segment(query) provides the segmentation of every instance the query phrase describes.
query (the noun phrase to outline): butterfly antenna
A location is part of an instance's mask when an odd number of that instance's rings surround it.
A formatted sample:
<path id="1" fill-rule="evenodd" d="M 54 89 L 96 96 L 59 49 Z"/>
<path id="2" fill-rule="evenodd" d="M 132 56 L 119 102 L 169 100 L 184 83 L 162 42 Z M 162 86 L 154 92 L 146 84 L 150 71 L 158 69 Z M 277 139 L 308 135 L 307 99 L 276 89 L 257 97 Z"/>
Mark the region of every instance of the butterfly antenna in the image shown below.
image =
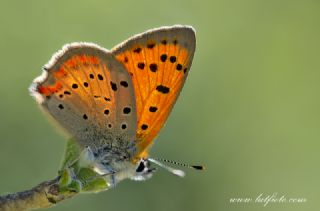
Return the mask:
<path id="1" fill-rule="evenodd" d="M 167 170 L 175 175 L 182 177 L 186 176 L 185 175 L 185 173 L 181 170 L 172 168 L 172 167 L 167 166 L 160 162 L 164 162 L 180 166 L 197 170 L 204 170 L 205 168 L 204 166 L 200 165 L 191 165 L 182 163 L 175 161 L 165 159 L 157 158 L 148 158 L 149 161 L 156 164 L 161 167 Z"/>
<path id="2" fill-rule="evenodd" d="M 175 175 L 180 177 L 184 177 L 185 176 L 185 172 L 181 170 L 177 169 L 175 169 L 171 167 L 165 165 L 159 161 L 155 159 L 151 158 L 148 158 L 149 161 L 165 169 L 171 173 Z"/>
<path id="3" fill-rule="evenodd" d="M 183 163 L 182 163 L 175 161 L 170 160 L 166 159 L 158 158 L 156 160 L 169 163 L 180 166 L 193 169 L 198 170 L 205 170 L 205 167 L 202 165 L 191 165 Z"/>

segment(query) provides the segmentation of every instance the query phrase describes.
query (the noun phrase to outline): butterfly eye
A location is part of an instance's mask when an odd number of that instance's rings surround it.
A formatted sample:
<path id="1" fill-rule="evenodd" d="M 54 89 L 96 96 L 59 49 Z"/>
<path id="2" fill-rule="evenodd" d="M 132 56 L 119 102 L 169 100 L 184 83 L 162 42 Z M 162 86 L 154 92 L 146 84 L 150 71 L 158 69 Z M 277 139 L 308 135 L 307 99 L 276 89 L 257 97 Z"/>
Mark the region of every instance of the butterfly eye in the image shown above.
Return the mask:
<path id="1" fill-rule="evenodd" d="M 140 173 L 141 171 L 142 173 L 145 168 L 145 164 L 144 161 L 140 161 L 139 165 L 136 170 L 136 172 Z"/>

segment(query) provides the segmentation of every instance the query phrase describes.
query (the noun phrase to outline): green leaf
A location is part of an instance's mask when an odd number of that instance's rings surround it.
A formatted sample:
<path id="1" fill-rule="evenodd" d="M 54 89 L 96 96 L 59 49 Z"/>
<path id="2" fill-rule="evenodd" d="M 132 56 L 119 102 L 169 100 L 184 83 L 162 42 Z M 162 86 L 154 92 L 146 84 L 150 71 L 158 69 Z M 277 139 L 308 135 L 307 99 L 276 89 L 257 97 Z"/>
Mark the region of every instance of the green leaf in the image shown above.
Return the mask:
<path id="1" fill-rule="evenodd" d="M 81 151 L 82 151 L 80 147 L 76 142 L 74 139 L 69 139 L 67 142 L 66 146 L 65 153 L 62 164 L 62 168 L 60 169 L 64 169 L 75 163 L 79 158 Z"/>
<path id="2" fill-rule="evenodd" d="M 62 187 L 66 187 L 71 184 L 72 180 L 72 175 L 70 171 L 72 171 L 68 168 L 64 168 L 66 169 L 61 170 L 59 174 L 60 175 L 59 186 Z"/>
<path id="3" fill-rule="evenodd" d="M 66 193 L 71 192 L 80 192 L 84 193 L 95 192 L 99 192 L 110 188 L 110 184 L 108 181 L 109 177 L 103 177 L 92 169 L 91 164 L 90 166 L 91 161 L 83 162 L 83 159 L 87 159 L 82 152 L 84 151 L 81 148 L 73 138 L 67 141 L 64 157 L 61 168 L 59 172 L 60 177 L 59 184 L 59 190 Z M 80 166 L 80 161 L 83 163 Z"/>
<path id="4" fill-rule="evenodd" d="M 101 177 L 99 177 L 94 179 L 90 181 L 89 181 L 83 186 L 82 191 L 83 192 L 95 192 L 95 193 L 109 189 L 110 187 L 109 183 L 107 182 L 105 178 Z"/>

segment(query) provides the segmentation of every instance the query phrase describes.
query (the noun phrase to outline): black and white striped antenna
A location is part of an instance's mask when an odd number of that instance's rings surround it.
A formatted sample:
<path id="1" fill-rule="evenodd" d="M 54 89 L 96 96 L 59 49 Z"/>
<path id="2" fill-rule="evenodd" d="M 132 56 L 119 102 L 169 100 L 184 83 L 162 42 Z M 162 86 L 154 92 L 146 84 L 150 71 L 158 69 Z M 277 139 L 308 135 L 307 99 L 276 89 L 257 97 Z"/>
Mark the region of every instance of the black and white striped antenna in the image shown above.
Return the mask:
<path id="1" fill-rule="evenodd" d="M 185 176 L 185 172 L 181 170 L 172 168 L 173 167 L 167 166 L 160 162 L 164 162 L 180 166 L 197 170 L 204 170 L 205 168 L 204 166 L 200 165 L 191 165 L 170 160 L 166 159 L 158 158 L 148 158 L 149 161 L 165 169 L 171 173 L 175 175 L 180 177 L 184 177 Z"/>

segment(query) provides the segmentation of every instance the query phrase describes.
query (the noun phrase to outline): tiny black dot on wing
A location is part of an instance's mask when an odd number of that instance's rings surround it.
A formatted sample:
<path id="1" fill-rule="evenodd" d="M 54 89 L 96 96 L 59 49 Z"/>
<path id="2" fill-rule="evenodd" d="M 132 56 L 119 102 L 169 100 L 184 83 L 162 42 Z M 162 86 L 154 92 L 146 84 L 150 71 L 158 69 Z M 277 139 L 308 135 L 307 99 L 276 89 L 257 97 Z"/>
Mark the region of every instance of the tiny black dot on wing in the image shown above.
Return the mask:
<path id="1" fill-rule="evenodd" d="M 64 109 L 64 106 L 62 104 L 60 104 L 58 105 L 59 109 L 62 109 L 60 110 Z"/>
<path id="2" fill-rule="evenodd" d="M 162 54 L 160 57 L 160 60 L 163 62 L 165 62 L 167 58 L 167 55 L 166 54 Z"/>
<path id="3" fill-rule="evenodd" d="M 170 88 L 163 85 L 158 85 L 156 88 L 157 91 L 161 93 L 165 94 L 169 93 L 170 89 Z"/>
<path id="4" fill-rule="evenodd" d="M 176 61 L 176 57 L 175 56 L 171 56 L 170 58 L 170 62 L 173 63 L 177 62 Z"/>
<path id="5" fill-rule="evenodd" d="M 88 117 L 85 113 L 83 116 L 83 119 L 87 120 L 88 118 Z"/>
<path id="6" fill-rule="evenodd" d="M 149 65 L 150 71 L 152 72 L 156 72 L 158 68 L 157 65 L 158 64 L 153 63 Z"/>
<path id="7" fill-rule="evenodd" d="M 145 65 L 143 62 L 141 62 L 137 64 L 138 68 L 142 70 L 144 69 Z"/>
<path id="8" fill-rule="evenodd" d="M 111 81 L 110 80 L 110 84 L 113 91 L 117 91 L 117 87 L 116 83 L 114 83 Z"/>
<path id="9" fill-rule="evenodd" d="M 121 80 L 120 85 L 124 87 L 128 87 L 128 83 L 126 81 L 122 81 Z"/>
<path id="10" fill-rule="evenodd" d="M 100 74 L 98 74 L 98 78 L 99 80 L 103 80 L 103 76 Z"/>
<path id="11" fill-rule="evenodd" d="M 147 43 L 147 48 L 152 49 L 155 45 L 155 43 L 149 43 L 148 45 Z"/>
<path id="12" fill-rule="evenodd" d="M 86 87 L 88 87 L 89 84 L 86 82 L 85 82 L 82 84 Z"/>
<path id="13" fill-rule="evenodd" d="M 72 88 L 75 89 L 79 88 L 78 87 L 78 85 L 74 83 L 73 85 L 72 83 Z"/>
<path id="14" fill-rule="evenodd" d="M 90 79 L 94 79 L 94 75 L 93 74 L 89 74 Z"/>
<path id="15" fill-rule="evenodd" d="M 148 126 L 147 124 L 142 124 L 141 127 L 142 130 L 147 130 Z"/>
<path id="16" fill-rule="evenodd" d="M 181 64 L 177 64 L 176 68 L 178 71 L 182 70 L 182 65 Z"/>
<path id="17" fill-rule="evenodd" d="M 150 106 L 149 109 L 150 112 L 155 112 L 159 109 L 155 106 Z"/>
<path id="18" fill-rule="evenodd" d="M 131 112 L 131 108 L 129 107 L 125 107 L 123 110 L 124 115 L 125 114 L 129 114 Z"/>
<path id="19" fill-rule="evenodd" d="M 142 49 L 139 47 L 137 47 L 137 48 L 133 50 L 133 52 L 138 53 L 140 53 Z"/>

